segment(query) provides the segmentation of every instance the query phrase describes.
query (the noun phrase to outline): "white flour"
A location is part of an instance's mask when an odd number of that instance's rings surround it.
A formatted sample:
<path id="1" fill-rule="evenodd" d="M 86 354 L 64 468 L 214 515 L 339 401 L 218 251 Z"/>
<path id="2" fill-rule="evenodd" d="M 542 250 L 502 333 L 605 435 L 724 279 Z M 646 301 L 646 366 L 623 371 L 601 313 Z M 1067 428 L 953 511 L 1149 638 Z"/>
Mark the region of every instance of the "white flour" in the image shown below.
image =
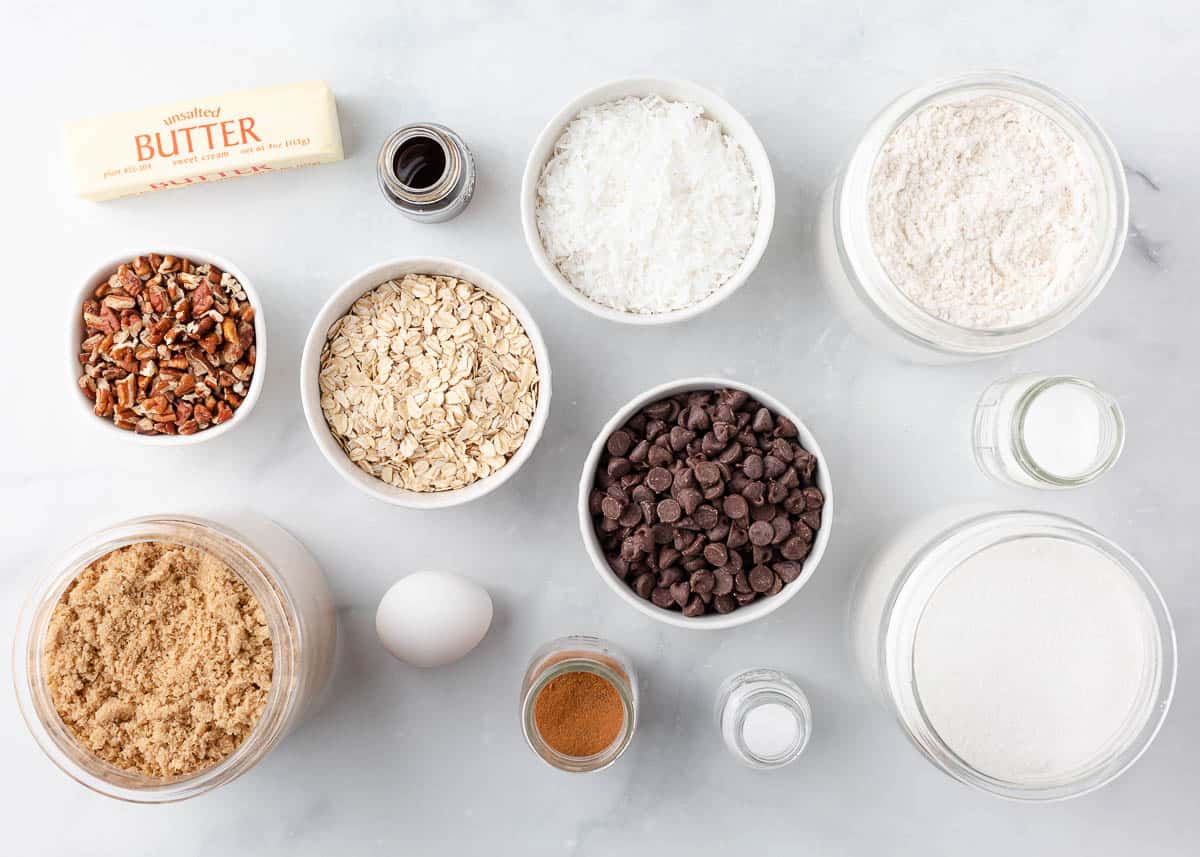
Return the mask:
<path id="1" fill-rule="evenodd" d="M 1120 739 L 1131 722 L 1137 728 L 1150 712 L 1144 684 L 1151 661 L 1151 615 L 1144 595 L 1116 564 L 1093 548 L 1059 539 L 1039 537 L 1011 541 L 983 550 L 953 570 L 930 599 L 917 630 L 914 659 L 917 692 L 933 727 L 952 750 L 976 769 L 1008 782 L 1025 783 L 1066 778 L 1095 762 Z"/>
<path id="2" fill-rule="evenodd" d="M 1047 315 L 1075 293 L 1086 281 L 1096 257 L 1096 171 L 1090 157 L 1052 119 L 1032 107 L 1006 98 L 983 96 L 967 100 L 931 105 L 910 116 L 888 138 L 877 160 L 869 187 L 869 215 L 872 244 L 884 271 L 900 290 L 931 315 L 961 327 L 992 330 L 1027 323 Z"/>

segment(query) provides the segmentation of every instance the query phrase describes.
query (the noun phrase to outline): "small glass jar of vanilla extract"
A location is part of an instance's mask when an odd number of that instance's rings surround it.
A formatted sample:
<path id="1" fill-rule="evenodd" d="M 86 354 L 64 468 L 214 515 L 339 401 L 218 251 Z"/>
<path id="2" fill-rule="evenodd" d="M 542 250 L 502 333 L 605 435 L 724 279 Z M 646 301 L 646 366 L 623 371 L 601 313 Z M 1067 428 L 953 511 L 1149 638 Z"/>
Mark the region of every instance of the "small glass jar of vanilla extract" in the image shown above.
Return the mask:
<path id="1" fill-rule="evenodd" d="M 447 221 L 461 214 L 473 196 L 476 178 L 474 158 L 462 138 L 449 128 L 433 123 L 417 123 L 404 126 L 391 134 L 381 147 L 377 163 L 377 173 L 380 187 L 385 197 L 406 216 L 418 222 L 431 223 Z"/>

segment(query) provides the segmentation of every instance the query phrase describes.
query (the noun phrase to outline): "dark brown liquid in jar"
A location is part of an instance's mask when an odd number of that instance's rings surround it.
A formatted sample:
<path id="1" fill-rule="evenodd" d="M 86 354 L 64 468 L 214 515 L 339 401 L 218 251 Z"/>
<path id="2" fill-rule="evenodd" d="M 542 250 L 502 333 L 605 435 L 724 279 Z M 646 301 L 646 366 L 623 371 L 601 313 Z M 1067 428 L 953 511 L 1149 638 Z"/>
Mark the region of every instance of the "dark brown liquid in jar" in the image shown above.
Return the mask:
<path id="1" fill-rule="evenodd" d="M 422 190 L 432 186 L 445 174 L 446 164 L 446 153 L 438 142 L 427 137 L 414 137 L 404 142 L 395 154 L 393 166 L 396 177 L 402 184 L 414 190 Z"/>

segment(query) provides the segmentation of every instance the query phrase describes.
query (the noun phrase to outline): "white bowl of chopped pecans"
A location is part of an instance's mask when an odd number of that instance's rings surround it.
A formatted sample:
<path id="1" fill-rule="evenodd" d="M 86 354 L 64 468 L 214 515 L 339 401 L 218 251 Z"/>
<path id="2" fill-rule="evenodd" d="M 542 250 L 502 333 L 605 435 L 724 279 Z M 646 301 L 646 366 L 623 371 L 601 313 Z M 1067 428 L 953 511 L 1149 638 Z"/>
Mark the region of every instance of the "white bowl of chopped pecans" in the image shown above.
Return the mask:
<path id="1" fill-rule="evenodd" d="M 225 259 L 206 252 L 178 249 L 160 252 L 132 251 L 115 256 L 99 264 L 80 286 L 68 328 L 69 367 L 76 400 L 90 423 L 147 445 L 177 445 L 211 440 L 245 421 L 258 398 L 265 378 L 265 322 L 260 299 L 245 275 Z"/>
<path id="2" fill-rule="evenodd" d="M 328 300 L 313 322 L 303 350 L 300 381 L 303 410 L 312 436 L 323 456 L 343 478 L 369 495 L 395 505 L 420 509 L 446 508 L 480 498 L 509 480 L 532 454 L 549 414 L 551 389 L 548 351 L 531 313 L 509 289 L 483 271 L 450 259 L 420 257 L 394 260 L 375 265 L 347 281 Z"/>

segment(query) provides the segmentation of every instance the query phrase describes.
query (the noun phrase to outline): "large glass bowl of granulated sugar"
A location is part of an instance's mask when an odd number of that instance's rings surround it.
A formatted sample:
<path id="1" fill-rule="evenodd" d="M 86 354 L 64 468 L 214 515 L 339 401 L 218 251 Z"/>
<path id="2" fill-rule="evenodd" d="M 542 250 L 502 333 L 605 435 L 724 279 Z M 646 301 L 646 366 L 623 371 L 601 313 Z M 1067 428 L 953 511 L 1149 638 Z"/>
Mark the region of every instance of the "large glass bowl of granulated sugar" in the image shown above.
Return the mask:
<path id="1" fill-rule="evenodd" d="M 856 656 L 865 678 L 925 757 L 954 779 L 999 796 L 1028 801 L 1058 800 L 1083 795 L 1115 779 L 1146 751 L 1165 718 L 1175 683 L 1177 645 L 1166 605 L 1150 577 L 1128 553 L 1087 526 L 1068 518 L 1041 512 L 950 508 L 928 516 L 895 535 L 866 566 L 855 592 L 851 625 Z"/>

